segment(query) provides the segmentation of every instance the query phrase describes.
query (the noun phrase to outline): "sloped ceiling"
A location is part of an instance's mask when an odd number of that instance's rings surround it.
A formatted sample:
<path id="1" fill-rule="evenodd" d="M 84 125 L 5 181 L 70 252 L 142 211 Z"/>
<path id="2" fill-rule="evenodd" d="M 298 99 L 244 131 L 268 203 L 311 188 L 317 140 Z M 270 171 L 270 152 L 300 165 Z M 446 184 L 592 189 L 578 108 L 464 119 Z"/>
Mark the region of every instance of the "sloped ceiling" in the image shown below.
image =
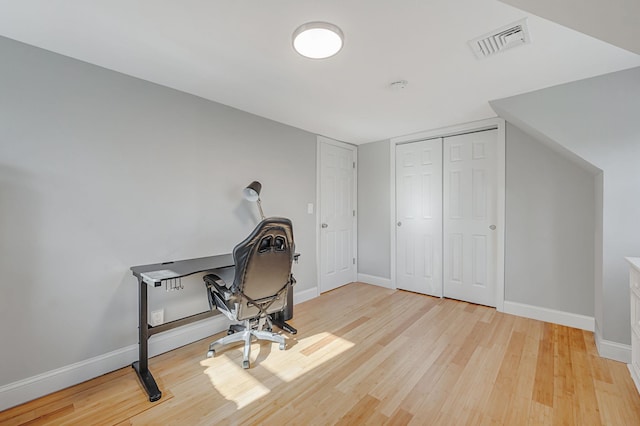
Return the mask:
<path id="1" fill-rule="evenodd" d="M 0 0 L 0 35 L 179 90 L 331 138 L 353 143 L 368 142 L 495 116 L 487 101 L 640 65 L 640 55 L 628 51 L 494 0 L 397 0 L 249 0 L 243 1 L 203 0 L 90 0 Z M 345 47 L 337 56 L 326 60 L 308 60 L 293 52 L 290 35 L 301 24 L 319 19 L 339 25 L 345 34 Z M 532 43 L 483 60 L 476 59 L 466 41 L 527 16 Z M 407 88 L 393 91 L 389 83 L 401 79 L 409 81 Z"/>
<path id="2" fill-rule="evenodd" d="M 499 0 L 505 3 L 602 40 L 640 55 L 640 1 L 635 0 Z"/>

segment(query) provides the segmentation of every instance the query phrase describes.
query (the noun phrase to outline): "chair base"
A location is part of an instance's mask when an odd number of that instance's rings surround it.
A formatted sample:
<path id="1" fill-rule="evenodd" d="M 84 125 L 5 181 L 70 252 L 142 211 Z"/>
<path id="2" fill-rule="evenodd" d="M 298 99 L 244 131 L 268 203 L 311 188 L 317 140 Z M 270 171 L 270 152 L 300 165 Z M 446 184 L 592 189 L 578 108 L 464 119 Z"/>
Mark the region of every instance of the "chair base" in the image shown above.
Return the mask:
<path id="1" fill-rule="evenodd" d="M 247 320 L 244 325 L 232 325 L 229 330 L 230 334 L 215 341 L 210 344 L 207 358 L 214 357 L 216 349 L 232 343 L 240 342 L 244 342 L 243 361 L 243 368 L 247 369 L 251 366 L 249 361 L 252 338 L 254 337 L 258 340 L 264 340 L 279 343 L 279 349 L 284 350 L 286 346 L 285 336 L 270 331 L 264 330 L 252 329 Z"/>

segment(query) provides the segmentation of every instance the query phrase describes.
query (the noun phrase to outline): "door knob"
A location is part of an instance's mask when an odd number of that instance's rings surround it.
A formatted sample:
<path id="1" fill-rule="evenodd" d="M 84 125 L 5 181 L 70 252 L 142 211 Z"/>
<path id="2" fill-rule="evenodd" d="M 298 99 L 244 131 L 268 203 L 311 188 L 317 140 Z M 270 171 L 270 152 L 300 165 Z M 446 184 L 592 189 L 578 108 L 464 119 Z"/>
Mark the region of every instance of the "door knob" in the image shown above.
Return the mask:
<path id="1" fill-rule="evenodd" d="M 322 223 L 321 226 L 321 228 L 327 228 L 328 226 L 328 224 L 326 223 Z"/>
<path id="2" fill-rule="evenodd" d="M 494 225 L 490 225 L 489 228 L 491 230 L 495 230 L 496 228 L 496 226 Z"/>
<path id="3" fill-rule="evenodd" d="M 398 227 L 402 226 L 402 222 L 398 221 L 397 224 Z"/>

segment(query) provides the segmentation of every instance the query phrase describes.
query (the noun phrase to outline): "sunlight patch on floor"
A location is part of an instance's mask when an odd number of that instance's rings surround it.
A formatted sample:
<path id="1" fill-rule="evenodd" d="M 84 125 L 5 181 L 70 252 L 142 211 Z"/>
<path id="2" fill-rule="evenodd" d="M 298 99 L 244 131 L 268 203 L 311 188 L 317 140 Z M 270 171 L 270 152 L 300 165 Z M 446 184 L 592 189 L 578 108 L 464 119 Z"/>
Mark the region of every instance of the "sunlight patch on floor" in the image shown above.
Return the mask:
<path id="1" fill-rule="evenodd" d="M 215 389 L 226 399 L 235 403 L 238 410 L 258 400 L 269 393 L 271 388 L 283 383 L 289 383 L 306 374 L 353 347 L 354 343 L 327 332 L 324 332 L 298 340 L 294 346 L 289 338 L 286 351 L 280 351 L 275 343 L 270 346 L 264 342 L 253 342 L 251 349 L 251 367 L 246 370 L 242 368 L 242 344 L 229 347 L 213 358 L 201 361 L 201 365 L 206 368 L 204 372 L 208 377 Z M 266 356 L 260 352 L 267 350 Z"/>
<path id="2" fill-rule="evenodd" d="M 221 355 L 214 364 L 205 370 L 212 384 L 219 393 L 226 399 L 235 403 L 239 410 L 266 395 L 270 392 L 269 388 L 265 386 L 258 380 L 242 368 L 241 364 L 227 356 Z"/>
<path id="3" fill-rule="evenodd" d="M 327 332 L 324 332 L 299 340 L 295 346 L 287 350 L 286 364 L 283 364 L 282 359 L 275 354 L 272 354 L 263 361 L 263 367 L 284 382 L 290 382 L 331 360 L 337 356 L 355 346 L 355 344 L 343 338 L 339 337 Z M 304 352 L 320 344 L 321 346 L 311 353 Z"/>

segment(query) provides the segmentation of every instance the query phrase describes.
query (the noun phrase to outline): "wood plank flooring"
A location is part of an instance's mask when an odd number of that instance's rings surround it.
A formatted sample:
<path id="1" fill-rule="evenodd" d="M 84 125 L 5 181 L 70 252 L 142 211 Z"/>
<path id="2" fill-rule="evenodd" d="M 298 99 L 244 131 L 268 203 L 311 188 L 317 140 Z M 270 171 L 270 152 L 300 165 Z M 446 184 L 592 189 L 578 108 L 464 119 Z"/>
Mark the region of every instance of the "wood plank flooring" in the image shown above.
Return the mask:
<path id="1" fill-rule="evenodd" d="M 241 369 L 242 345 L 227 347 L 210 360 L 205 357 L 210 338 L 150 359 L 150 367 L 164 395 L 160 401 L 149 403 L 130 366 L 0 413 L 1 425 L 69 424 L 130 425 L 210 425 L 214 424 L 315 425 L 528 425 L 640 425 L 640 399 L 625 364 L 598 357 L 592 333 L 499 313 L 490 308 L 451 300 L 440 299 L 358 283 L 353 283 L 296 306 L 293 324 L 300 332 L 288 338 L 286 351 L 278 351 L 277 344 L 253 343 L 251 370 Z"/>

